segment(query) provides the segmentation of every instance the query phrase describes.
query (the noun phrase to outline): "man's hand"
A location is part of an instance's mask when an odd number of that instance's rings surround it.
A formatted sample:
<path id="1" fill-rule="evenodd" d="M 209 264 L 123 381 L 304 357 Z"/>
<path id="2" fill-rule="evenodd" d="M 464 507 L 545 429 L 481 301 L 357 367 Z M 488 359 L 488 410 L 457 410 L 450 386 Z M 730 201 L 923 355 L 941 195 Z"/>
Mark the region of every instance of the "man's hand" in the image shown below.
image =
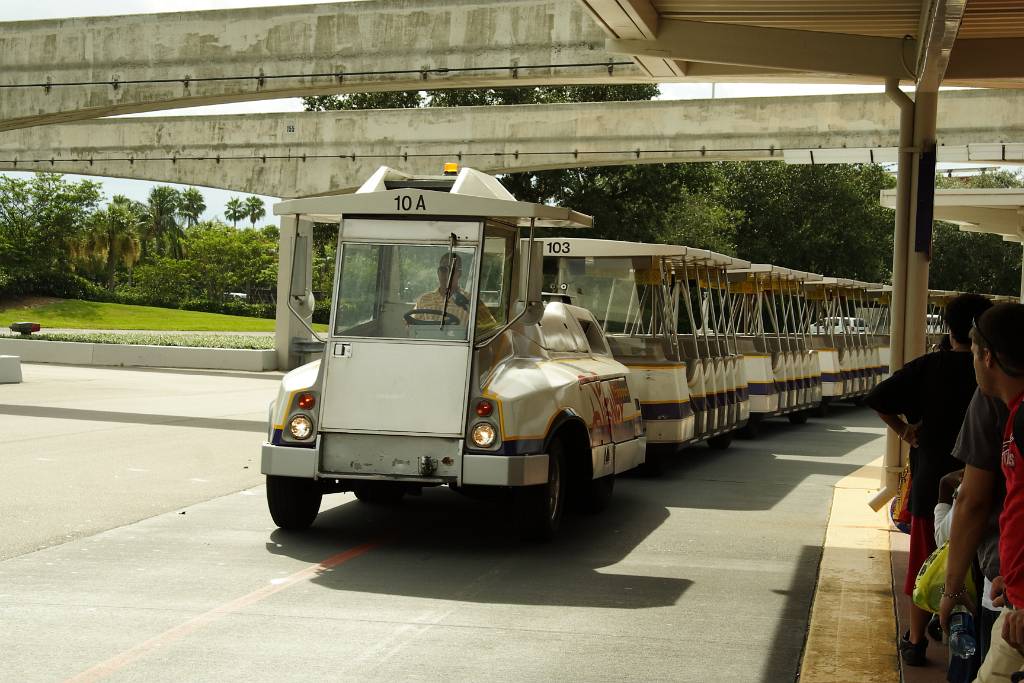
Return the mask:
<path id="1" fill-rule="evenodd" d="M 938 503 L 952 504 L 954 493 L 959 486 L 964 476 L 964 470 L 962 469 L 947 474 L 939 481 L 939 492 Z"/>
<path id="2" fill-rule="evenodd" d="M 1020 649 L 1024 642 L 1024 611 L 1017 610 L 1006 612 L 1003 624 L 1002 635 L 1004 640 L 1013 647 Z"/>
<path id="3" fill-rule="evenodd" d="M 1002 576 L 997 576 L 992 582 L 990 596 L 993 606 L 998 607 L 1005 606 L 1006 602 L 1005 593 L 1005 583 Z"/>
<path id="4" fill-rule="evenodd" d="M 942 629 L 947 635 L 949 630 L 949 621 L 953 608 L 958 605 L 964 605 L 970 612 L 975 613 L 975 605 L 965 590 L 959 597 L 951 598 L 944 593 L 941 599 L 938 612 Z"/>
<path id="5" fill-rule="evenodd" d="M 907 424 L 900 435 L 900 438 L 912 447 L 918 447 L 918 432 L 921 426 L 917 424 Z"/>

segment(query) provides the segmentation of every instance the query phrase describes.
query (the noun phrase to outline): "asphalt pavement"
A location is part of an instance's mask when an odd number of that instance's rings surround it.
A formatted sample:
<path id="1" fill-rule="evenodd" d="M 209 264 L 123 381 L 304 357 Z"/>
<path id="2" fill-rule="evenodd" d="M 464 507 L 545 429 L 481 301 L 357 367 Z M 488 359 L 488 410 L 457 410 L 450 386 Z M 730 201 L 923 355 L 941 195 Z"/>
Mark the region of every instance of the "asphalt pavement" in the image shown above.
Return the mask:
<path id="1" fill-rule="evenodd" d="M 657 479 L 629 476 L 619 479 L 611 508 L 598 516 L 570 515 L 559 539 L 543 546 L 520 543 L 505 505 L 468 499 L 446 489 L 432 490 L 392 507 L 367 506 L 345 493 L 326 498 L 315 527 L 300 535 L 276 530 L 268 515 L 257 464 L 266 407 L 276 388 L 276 376 L 240 373 L 130 370 L 24 365 L 25 384 L 0 387 L 0 468 L 0 642 L 7 644 L 0 665 L 2 681 L 443 680 L 450 681 L 793 681 L 798 670 L 835 483 L 881 454 L 883 430 L 871 411 L 844 407 L 802 426 L 768 421 L 757 440 L 735 442 L 727 452 L 690 448 Z"/>

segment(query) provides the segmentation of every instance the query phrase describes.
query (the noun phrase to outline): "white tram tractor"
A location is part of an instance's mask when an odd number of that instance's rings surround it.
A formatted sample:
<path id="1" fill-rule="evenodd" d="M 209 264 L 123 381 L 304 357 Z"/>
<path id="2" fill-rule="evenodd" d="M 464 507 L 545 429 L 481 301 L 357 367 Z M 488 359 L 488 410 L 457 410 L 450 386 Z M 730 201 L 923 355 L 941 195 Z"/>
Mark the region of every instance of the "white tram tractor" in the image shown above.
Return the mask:
<path id="1" fill-rule="evenodd" d="M 533 227 L 588 227 L 592 219 L 567 209 L 516 201 L 495 178 L 467 168 L 450 175 L 413 178 L 383 166 L 354 194 L 284 201 L 273 211 L 308 221 L 337 223 L 339 237 L 331 319 L 321 359 L 286 374 L 271 409 L 267 440 L 262 449 L 262 471 L 267 477 L 267 499 L 272 518 L 282 529 L 303 529 L 315 522 L 324 493 L 351 491 L 363 502 L 390 502 L 426 487 L 445 485 L 468 492 L 499 488 L 509 492 L 524 536 L 545 539 L 557 531 L 567 496 L 577 496 L 584 507 L 601 509 L 611 496 L 615 475 L 644 463 L 644 429 L 629 370 L 613 358 L 595 320 L 587 310 L 561 303 L 542 304 L 540 242 L 533 241 Z M 529 239 L 520 244 L 521 227 L 529 227 Z"/>

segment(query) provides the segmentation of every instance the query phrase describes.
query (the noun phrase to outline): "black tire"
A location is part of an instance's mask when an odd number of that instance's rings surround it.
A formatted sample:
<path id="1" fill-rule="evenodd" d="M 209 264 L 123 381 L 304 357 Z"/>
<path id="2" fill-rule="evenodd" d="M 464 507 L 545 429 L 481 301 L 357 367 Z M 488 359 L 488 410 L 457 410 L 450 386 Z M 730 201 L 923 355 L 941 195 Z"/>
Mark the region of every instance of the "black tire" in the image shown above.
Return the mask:
<path id="1" fill-rule="evenodd" d="M 732 442 L 733 438 L 733 433 L 727 433 L 725 434 L 721 434 L 707 439 L 708 446 L 713 450 L 724 450 L 728 449 Z"/>
<path id="2" fill-rule="evenodd" d="M 649 477 L 660 477 L 664 474 L 666 453 L 664 449 L 657 446 L 648 445 L 645 455 L 645 462 L 636 468 L 636 472 L 642 476 Z"/>
<path id="3" fill-rule="evenodd" d="M 828 416 L 829 410 L 829 405 L 827 400 L 823 399 L 821 403 L 814 409 L 814 413 L 816 417 L 820 418 L 824 418 Z"/>
<path id="4" fill-rule="evenodd" d="M 364 482 L 354 486 L 353 490 L 357 499 L 362 503 L 376 505 L 393 505 L 399 503 L 403 498 L 406 492 L 400 485 L 394 484 L 387 482 L 374 482 Z"/>
<path id="5" fill-rule="evenodd" d="M 588 484 L 585 490 L 585 499 L 583 502 L 583 507 L 584 511 L 590 514 L 596 514 L 602 512 L 607 509 L 611 502 L 613 494 L 615 482 L 615 475 L 608 475 L 600 478 L 591 480 Z"/>
<path id="6" fill-rule="evenodd" d="M 304 530 L 311 526 L 318 514 L 323 495 L 317 481 L 310 479 L 268 475 L 266 485 L 268 507 L 275 524 L 282 529 L 293 531 Z"/>
<path id="7" fill-rule="evenodd" d="M 799 425 L 806 424 L 808 420 L 808 416 L 806 412 L 802 411 L 800 412 L 792 413 L 788 415 L 789 422 L 795 425 Z"/>
<path id="8" fill-rule="evenodd" d="M 549 450 L 549 459 L 548 482 L 541 485 L 513 488 L 513 501 L 521 537 L 525 540 L 535 542 L 543 542 L 551 540 L 559 529 L 565 506 L 566 490 L 566 471 L 562 443 L 556 438 L 551 443 Z"/>
<path id="9" fill-rule="evenodd" d="M 739 437 L 746 439 L 754 439 L 759 435 L 760 429 L 760 419 L 751 416 L 746 425 L 736 432 Z"/>

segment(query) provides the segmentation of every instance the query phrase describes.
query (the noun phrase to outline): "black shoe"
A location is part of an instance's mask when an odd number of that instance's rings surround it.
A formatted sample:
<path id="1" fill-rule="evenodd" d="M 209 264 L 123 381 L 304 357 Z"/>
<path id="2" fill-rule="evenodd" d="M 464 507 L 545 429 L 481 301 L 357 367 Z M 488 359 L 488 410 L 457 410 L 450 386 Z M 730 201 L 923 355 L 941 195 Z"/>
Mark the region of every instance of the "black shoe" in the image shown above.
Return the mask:
<path id="1" fill-rule="evenodd" d="M 926 630 L 927 634 L 933 641 L 941 643 L 943 639 L 943 632 L 938 614 L 934 614 L 929 622 Z"/>
<path id="2" fill-rule="evenodd" d="M 909 641 L 909 631 L 907 631 L 902 638 L 899 645 L 900 656 L 904 664 L 908 666 L 920 667 L 926 665 L 926 657 L 925 655 L 928 643 L 927 639 L 922 639 L 920 643 L 914 644 Z"/>

